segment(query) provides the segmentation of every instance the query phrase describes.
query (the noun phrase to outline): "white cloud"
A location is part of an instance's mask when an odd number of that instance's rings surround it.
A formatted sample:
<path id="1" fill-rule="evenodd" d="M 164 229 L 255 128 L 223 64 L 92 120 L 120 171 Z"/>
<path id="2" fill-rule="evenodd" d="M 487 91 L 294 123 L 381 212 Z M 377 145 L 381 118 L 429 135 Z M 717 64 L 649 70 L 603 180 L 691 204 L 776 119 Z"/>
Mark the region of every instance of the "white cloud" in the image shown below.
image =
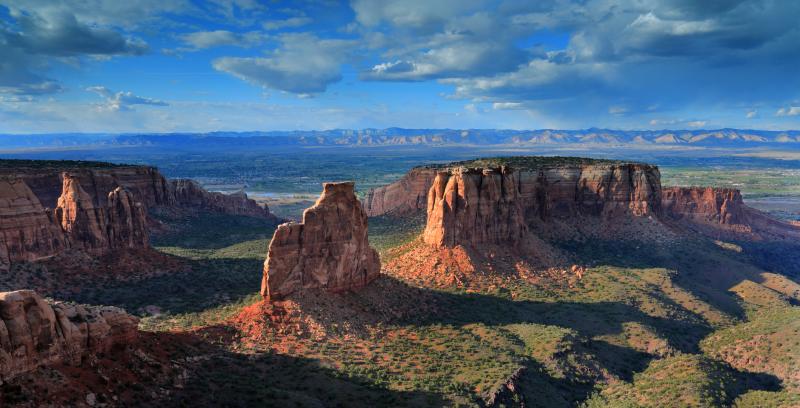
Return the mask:
<path id="1" fill-rule="evenodd" d="M 182 41 L 191 46 L 190 49 L 183 48 L 179 51 L 195 50 L 223 46 L 251 47 L 257 45 L 267 39 L 265 34 L 255 31 L 243 33 L 236 33 L 225 30 L 216 30 L 214 31 L 202 31 L 185 34 L 180 37 Z"/>
<path id="2" fill-rule="evenodd" d="M 686 124 L 687 126 L 697 128 L 705 126 L 707 122 L 705 121 L 699 120 L 695 120 L 697 121 L 690 121 L 686 122 Z"/>
<path id="3" fill-rule="evenodd" d="M 800 106 L 791 106 L 783 108 L 778 109 L 778 110 L 775 115 L 780 117 L 787 116 L 799 116 L 800 114 Z"/>
<path id="4" fill-rule="evenodd" d="M 758 116 L 758 111 L 754 109 L 755 110 L 751 110 L 747 111 L 746 116 L 747 119 L 751 119 L 759 117 Z"/>
<path id="5" fill-rule="evenodd" d="M 516 102 L 496 102 L 492 104 L 492 108 L 495 110 L 508 110 L 519 109 L 523 108 L 523 107 L 522 103 Z"/>
<path id="6" fill-rule="evenodd" d="M 213 61 L 213 66 L 216 70 L 228 73 L 238 78 L 264 87 L 304 95 L 314 94 L 324 92 L 328 85 L 341 80 L 340 67 L 349 57 L 351 51 L 355 44 L 348 40 L 340 40 L 320 39 L 310 34 L 285 34 L 280 37 L 281 46 L 264 57 L 223 57 Z"/>
<path id="7" fill-rule="evenodd" d="M 131 92 L 115 92 L 103 86 L 94 86 L 86 88 L 86 91 L 93 92 L 99 95 L 105 99 L 105 103 L 97 106 L 99 110 L 111 111 L 115 112 L 120 111 L 126 111 L 131 110 L 130 106 L 137 105 L 168 106 L 169 105 L 165 102 L 149 98 L 142 97 L 135 95 Z"/>
<path id="8" fill-rule="evenodd" d="M 305 16 L 299 16 L 281 20 L 275 20 L 269 21 L 262 23 L 263 28 L 271 31 L 274 30 L 278 30 L 286 28 L 294 28 L 303 26 L 311 23 L 312 19 Z"/>

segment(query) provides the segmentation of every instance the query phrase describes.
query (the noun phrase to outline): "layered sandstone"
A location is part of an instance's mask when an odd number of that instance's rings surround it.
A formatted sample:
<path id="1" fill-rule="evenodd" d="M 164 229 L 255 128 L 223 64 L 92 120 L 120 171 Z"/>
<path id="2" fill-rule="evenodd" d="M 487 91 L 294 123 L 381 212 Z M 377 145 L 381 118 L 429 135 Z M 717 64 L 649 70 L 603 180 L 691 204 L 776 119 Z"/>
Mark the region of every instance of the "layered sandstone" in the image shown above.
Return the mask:
<path id="1" fill-rule="evenodd" d="M 379 276 L 380 262 L 378 254 L 369 244 L 367 234 L 367 216 L 354 192 L 354 182 L 339 183 L 324 183 L 322 194 L 313 206 L 304 211 L 302 222 L 281 224 L 276 230 L 272 239 L 264 266 L 261 294 L 268 300 L 278 300 L 303 289 L 321 288 L 331 292 L 339 292 L 363 287 Z"/>
<path id="2" fill-rule="evenodd" d="M 123 187 L 148 209 L 155 207 L 173 207 L 259 217 L 274 218 L 267 208 L 250 199 L 243 193 L 229 195 L 207 191 L 191 180 L 168 180 L 155 167 L 143 166 L 115 165 L 109 163 L 91 162 L 47 162 L 50 166 L 30 166 L 34 162 L 22 161 L 19 167 L 9 166 L 0 170 L 0 175 L 23 180 L 35 194 L 45 208 L 55 208 L 61 193 L 62 180 L 61 173 L 68 172 L 93 199 L 96 206 L 107 206 L 107 194 L 119 187 Z"/>
<path id="3" fill-rule="evenodd" d="M 51 213 L 45 211 L 39 200 L 23 180 L 0 178 L 0 266 L 9 264 L 14 261 L 33 261 L 50 256 L 65 249 L 68 245 L 61 229 Z"/>
<path id="4" fill-rule="evenodd" d="M 763 213 L 746 205 L 739 190 L 727 188 L 697 187 L 672 187 L 663 189 L 662 207 L 664 216 L 681 224 L 714 237 L 769 239 L 800 239 L 800 227 L 774 219 Z"/>
<path id="5" fill-rule="evenodd" d="M 266 206 L 261 206 L 253 200 L 248 198 L 244 192 L 229 194 L 225 194 L 217 192 L 209 192 L 204 189 L 198 184 L 192 180 L 184 179 L 179 179 L 170 181 L 170 189 L 175 201 L 175 205 L 186 208 L 197 208 L 227 214 L 277 219 L 270 212 Z"/>
<path id="6" fill-rule="evenodd" d="M 428 191 L 436 176 L 437 170 L 433 168 L 415 168 L 410 171 L 399 180 L 386 186 L 372 189 L 368 192 L 364 200 L 364 208 L 369 217 L 391 214 L 403 216 L 426 211 L 427 205 L 427 199 Z"/>
<path id="7" fill-rule="evenodd" d="M 138 320 L 116 307 L 96 307 L 56 302 L 50 303 L 44 300 L 35 292 L 28 290 L 0 293 L 0 380 L 6 381 L 20 374 L 34 370 L 41 366 L 61 363 L 65 364 L 78 365 L 89 355 L 106 353 L 114 347 L 129 344 L 138 336 L 137 328 Z"/>
<path id="8" fill-rule="evenodd" d="M 118 249 L 139 249 L 148 247 L 148 208 L 164 208 L 194 211 L 199 210 L 272 219 L 277 220 L 269 211 L 242 193 L 229 195 L 206 191 L 193 181 L 187 180 L 168 181 L 155 168 L 140 166 L 126 166 L 89 162 L 68 162 L 11 161 L 0 169 L 0 269 L 7 269 L 11 263 L 33 261 L 48 258 L 72 250 L 94 255 L 104 255 Z"/>
<path id="9" fill-rule="evenodd" d="M 426 243 L 436 246 L 452 246 L 460 245 L 479 246 L 483 244 L 519 244 L 535 223 L 553 218 L 567 219 L 588 216 L 610 219 L 621 216 L 647 217 L 659 214 L 661 205 L 660 175 L 656 167 L 644 164 L 599 162 L 531 167 L 491 166 L 481 168 L 461 166 L 446 168 L 438 172 L 427 196 L 427 222 L 423 237 Z"/>

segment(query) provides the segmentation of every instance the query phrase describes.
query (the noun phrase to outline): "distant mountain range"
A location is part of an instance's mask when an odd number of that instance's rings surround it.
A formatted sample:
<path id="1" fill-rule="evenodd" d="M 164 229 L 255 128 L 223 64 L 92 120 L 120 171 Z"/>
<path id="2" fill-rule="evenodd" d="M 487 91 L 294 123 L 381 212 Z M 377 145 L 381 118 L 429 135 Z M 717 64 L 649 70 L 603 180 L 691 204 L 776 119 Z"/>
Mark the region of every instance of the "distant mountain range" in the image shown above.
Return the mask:
<path id="1" fill-rule="evenodd" d="M 738 129 L 628 131 L 591 128 L 583 130 L 555 130 L 551 129 L 533 130 L 459 129 L 418 129 L 389 128 L 353 130 L 340 129 L 317 131 L 220 132 L 203 133 L 131 134 L 84 134 L 76 133 L 25 135 L 0 134 L 0 150 L 99 147 L 147 146 L 160 147 L 224 147 L 245 146 L 249 147 L 270 146 L 380 146 L 403 145 L 497 145 L 590 144 L 678 145 L 745 147 L 753 147 L 761 145 L 780 145 L 791 148 L 800 148 L 800 130 L 784 131 L 745 130 Z"/>

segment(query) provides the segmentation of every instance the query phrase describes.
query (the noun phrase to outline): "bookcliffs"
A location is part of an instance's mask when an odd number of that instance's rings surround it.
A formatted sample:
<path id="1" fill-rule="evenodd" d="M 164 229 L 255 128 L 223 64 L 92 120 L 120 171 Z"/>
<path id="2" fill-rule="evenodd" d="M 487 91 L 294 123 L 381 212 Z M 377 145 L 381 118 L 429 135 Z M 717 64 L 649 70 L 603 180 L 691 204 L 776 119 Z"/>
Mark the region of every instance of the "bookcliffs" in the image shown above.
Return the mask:
<path id="1" fill-rule="evenodd" d="M 286 223 L 279 226 L 272 237 L 264 267 L 261 294 L 267 301 L 280 300 L 293 293 L 305 289 L 319 288 L 332 292 L 339 292 L 363 287 L 380 275 L 380 260 L 378 254 L 369 244 L 367 234 L 367 216 L 356 196 L 353 182 L 324 183 L 322 194 L 313 206 L 305 210 L 301 223 Z"/>

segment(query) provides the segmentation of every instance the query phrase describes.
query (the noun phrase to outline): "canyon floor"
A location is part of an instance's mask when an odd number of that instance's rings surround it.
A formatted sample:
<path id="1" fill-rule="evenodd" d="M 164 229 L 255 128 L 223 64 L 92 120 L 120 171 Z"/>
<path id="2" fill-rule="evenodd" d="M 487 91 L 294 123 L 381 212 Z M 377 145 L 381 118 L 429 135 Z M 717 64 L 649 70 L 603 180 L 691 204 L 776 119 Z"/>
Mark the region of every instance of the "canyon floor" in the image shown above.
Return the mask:
<path id="1" fill-rule="evenodd" d="M 482 279 L 439 287 L 394 274 L 390 265 L 420 244 L 415 239 L 424 226 L 424 218 L 371 217 L 370 240 L 383 257 L 386 274 L 361 291 L 342 295 L 310 294 L 274 306 L 261 305 L 258 290 L 265 251 L 275 226 L 267 221 L 241 216 L 200 214 L 160 219 L 166 227 L 152 239 L 154 247 L 166 257 L 186 265 L 189 270 L 125 282 L 103 282 L 69 297 L 80 302 L 120 306 L 141 317 L 140 329 L 147 331 L 131 366 L 143 378 L 140 392 L 126 398 L 131 406 L 156 399 L 166 406 L 467 406 L 492 403 L 510 406 L 649 406 L 797 406 L 800 402 L 800 285 L 782 275 L 764 272 L 748 252 L 733 244 L 702 240 L 553 242 L 588 267 L 579 280 L 558 274 L 503 278 L 503 259 L 472 260 Z M 124 391 L 103 380 L 71 369 L 86 393 L 123 398 Z M 3 385 L 6 400 L 42 387 L 53 390 L 57 383 L 44 385 L 22 381 Z"/>

